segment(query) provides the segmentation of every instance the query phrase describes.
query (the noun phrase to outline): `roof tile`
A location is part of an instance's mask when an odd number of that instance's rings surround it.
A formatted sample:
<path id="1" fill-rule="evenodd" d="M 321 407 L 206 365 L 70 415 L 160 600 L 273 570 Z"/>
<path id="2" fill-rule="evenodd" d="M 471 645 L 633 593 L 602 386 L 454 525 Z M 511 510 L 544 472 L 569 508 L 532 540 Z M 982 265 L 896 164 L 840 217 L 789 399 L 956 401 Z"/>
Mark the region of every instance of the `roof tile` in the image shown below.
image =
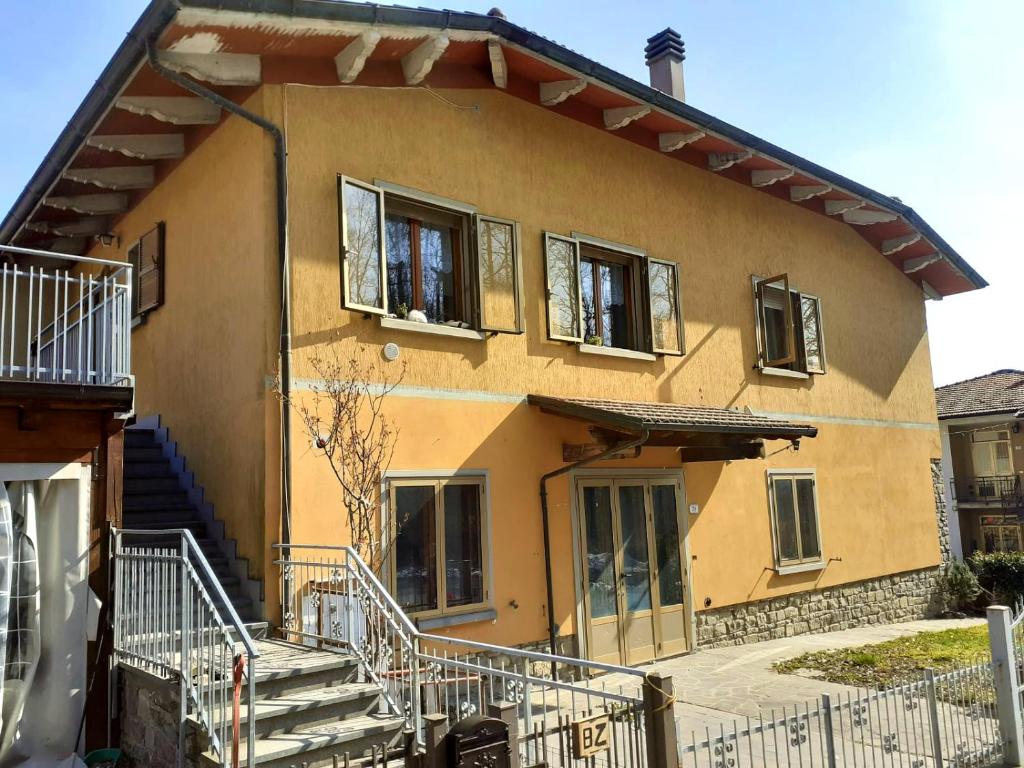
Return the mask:
<path id="1" fill-rule="evenodd" d="M 940 419 L 1024 411 L 1024 371 L 1013 369 L 1002 369 L 986 375 L 936 388 L 937 413 Z"/>

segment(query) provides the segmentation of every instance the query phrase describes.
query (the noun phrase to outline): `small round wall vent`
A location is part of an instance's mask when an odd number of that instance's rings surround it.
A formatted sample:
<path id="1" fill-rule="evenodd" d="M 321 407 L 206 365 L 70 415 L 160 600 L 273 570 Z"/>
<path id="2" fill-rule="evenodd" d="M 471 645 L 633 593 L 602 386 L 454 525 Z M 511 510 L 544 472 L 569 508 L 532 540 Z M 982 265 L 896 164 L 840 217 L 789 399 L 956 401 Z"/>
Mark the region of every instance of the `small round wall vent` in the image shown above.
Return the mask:
<path id="1" fill-rule="evenodd" d="M 383 348 L 383 355 L 386 360 L 392 361 L 397 360 L 400 355 L 400 350 L 399 345 L 393 342 L 386 343 Z"/>

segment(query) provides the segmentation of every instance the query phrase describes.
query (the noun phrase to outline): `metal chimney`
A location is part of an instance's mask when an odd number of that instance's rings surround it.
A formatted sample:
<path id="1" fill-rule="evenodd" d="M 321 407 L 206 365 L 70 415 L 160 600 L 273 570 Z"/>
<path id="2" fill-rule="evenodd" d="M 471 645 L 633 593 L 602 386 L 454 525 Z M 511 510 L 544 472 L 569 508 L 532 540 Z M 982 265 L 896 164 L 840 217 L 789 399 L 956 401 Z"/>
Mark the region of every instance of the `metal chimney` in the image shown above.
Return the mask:
<path id="1" fill-rule="evenodd" d="M 681 36 L 671 28 L 666 29 L 649 38 L 645 50 L 646 62 L 649 69 L 651 86 L 681 101 L 685 101 L 685 93 L 682 62 L 685 58 L 685 49 Z"/>

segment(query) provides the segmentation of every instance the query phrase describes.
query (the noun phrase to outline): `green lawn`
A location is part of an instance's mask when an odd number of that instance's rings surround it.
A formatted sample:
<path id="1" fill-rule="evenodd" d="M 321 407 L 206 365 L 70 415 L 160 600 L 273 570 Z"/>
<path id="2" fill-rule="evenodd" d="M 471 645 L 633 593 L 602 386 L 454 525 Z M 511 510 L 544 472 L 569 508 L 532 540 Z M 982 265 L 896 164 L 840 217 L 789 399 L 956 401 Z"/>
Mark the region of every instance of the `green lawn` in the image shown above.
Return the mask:
<path id="1" fill-rule="evenodd" d="M 773 667 L 780 673 L 791 673 L 802 669 L 814 671 L 817 678 L 837 683 L 868 688 L 882 688 L 920 679 L 921 672 L 929 667 L 938 672 L 975 663 L 987 657 L 989 645 L 986 625 L 922 633 L 875 644 L 846 649 L 815 652 L 778 662 Z"/>

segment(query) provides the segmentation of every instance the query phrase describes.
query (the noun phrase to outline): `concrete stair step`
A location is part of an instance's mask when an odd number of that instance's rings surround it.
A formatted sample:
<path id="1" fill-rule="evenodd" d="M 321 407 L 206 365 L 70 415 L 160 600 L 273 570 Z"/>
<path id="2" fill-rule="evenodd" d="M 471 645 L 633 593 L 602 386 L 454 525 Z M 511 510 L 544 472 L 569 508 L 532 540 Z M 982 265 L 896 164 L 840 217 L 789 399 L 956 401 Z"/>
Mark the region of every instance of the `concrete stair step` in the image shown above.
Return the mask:
<path id="1" fill-rule="evenodd" d="M 156 460 L 154 461 L 139 461 L 125 462 L 123 471 L 125 478 L 161 478 L 176 477 L 176 473 L 168 460 Z"/>
<path id="2" fill-rule="evenodd" d="M 130 447 L 126 450 L 124 458 L 125 465 L 149 462 L 169 462 L 169 459 L 164 456 L 163 448 L 158 445 L 138 447 Z"/>
<path id="3" fill-rule="evenodd" d="M 259 650 L 261 655 L 256 662 L 256 693 L 258 699 L 269 699 L 355 682 L 358 672 L 358 661 L 353 655 L 325 651 L 275 640 L 260 642 Z"/>
<path id="4" fill-rule="evenodd" d="M 191 509 L 195 506 L 189 501 L 187 491 L 179 489 L 173 492 L 165 492 L 142 495 L 127 495 L 123 498 L 124 511 L 139 511 L 151 509 L 159 510 L 164 509 Z"/>
<path id="5" fill-rule="evenodd" d="M 155 431 L 150 429 L 141 429 L 130 427 L 124 431 L 125 447 L 129 449 L 154 447 L 159 447 L 156 438 Z"/>
<path id="6" fill-rule="evenodd" d="M 159 494 L 168 494 L 186 490 L 181 488 L 177 476 L 171 477 L 143 478 L 126 477 L 124 481 L 124 496 Z"/>
<path id="7" fill-rule="evenodd" d="M 161 509 L 124 511 L 123 516 L 123 527 L 128 528 L 134 527 L 133 523 L 160 523 L 167 527 L 174 527 L 173 524 L 183 522 L 193 522 L 202 520 L 198 511 L 193 507 L 189 506 L 181 509 Z"/>
<path id="8" fill-rule="evenodd" d="M 310 768 L 322 768 L 333 765 L 334 758 L 341 758 L 346 754 L 353 758 L 364 755 L 372 748 L 381 745 L 391 745 L 398 742 L 405 722 L 400 718 L 383 715 L 367 715 L 348 719 L 336 723 L 302 728 L 289 732 L 258 739 L 255 743 L 255 762 L 262 768 L 287 768 L 291 766 L 301 764 Z M 201 756 L 200 764 L 205 768 L 213 768 L 219 764 L 213 755 L 208 752 Z"/>

